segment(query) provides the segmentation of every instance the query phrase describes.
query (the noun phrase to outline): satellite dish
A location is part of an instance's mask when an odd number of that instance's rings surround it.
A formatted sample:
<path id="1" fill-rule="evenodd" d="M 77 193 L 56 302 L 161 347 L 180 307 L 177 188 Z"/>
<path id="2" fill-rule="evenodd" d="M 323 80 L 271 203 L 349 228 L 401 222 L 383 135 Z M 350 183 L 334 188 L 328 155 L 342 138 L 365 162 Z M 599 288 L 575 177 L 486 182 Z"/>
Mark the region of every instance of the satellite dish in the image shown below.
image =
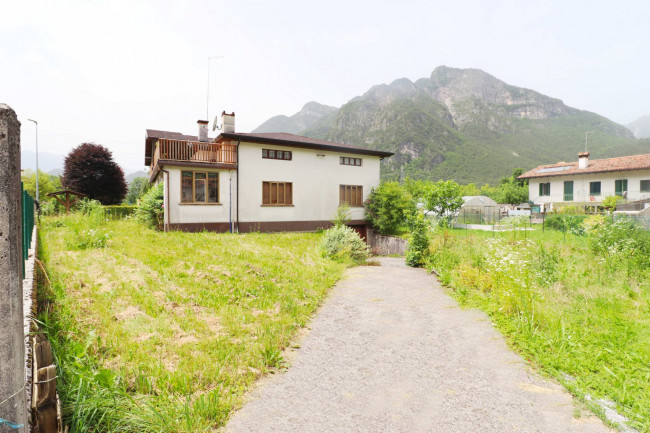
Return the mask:
<path id="1" fill-rule="evenodd" d="M 212 127 L 213 132 L 214 131 L 218 129 L 221 130 L 221 126 L 220 128 L 217 124 L 218 120 L 219 115 L 215 116 Z"/>

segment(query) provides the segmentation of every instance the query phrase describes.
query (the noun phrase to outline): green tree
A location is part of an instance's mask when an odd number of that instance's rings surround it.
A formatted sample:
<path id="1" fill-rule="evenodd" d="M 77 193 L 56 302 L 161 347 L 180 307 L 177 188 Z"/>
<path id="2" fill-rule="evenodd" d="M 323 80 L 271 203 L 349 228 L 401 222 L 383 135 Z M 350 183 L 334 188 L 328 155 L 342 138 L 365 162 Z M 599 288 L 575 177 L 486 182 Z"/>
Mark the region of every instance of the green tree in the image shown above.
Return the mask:
<path id="1" fill-rule="evenodd" d="M 138 200 L 142 198 L 147 191 L 149 190 L 150 186 L 148 179 L 145 177 L 135 177 L 129 185 L 127 194 L 124 200 L 125 204 L 137 204 Z"/>
<path id="2" fill-rule="evenodd" d="M 47 197 L 46 194 L 61 190 L 61 183 L 58 176 L 48 174 L 40 170 L 39 171 L 39 195 L 41 204 L 55 201 L 54 197 Z M 24 188 L 32 197 L 36 199 L 36 172 L 28 169 L 26 169 L 21 176 Z"/>
<path id="3" fill-rule="evenodd" d="M 414 180 L 408 177 L 407 177 L 402 184 L 403 188 L 407 191 L 416 202 L 419 202 L 423 200 L 426 192 L 430 183 L 430 182 L 423 180 Z"/>
<path id="4" fill-rule="evenodd" d="M 445 225 L 449 225 L 454 214 L 462 206 L 463 202 L 460 186 L 453 180 L 444 181 L 440 180 L 430 186 L 425 196 L 425 209 L 437 215 L 441 224 Z"/>
<path id="5" fill-rule="evenodd" d="M 377 188 L 372 190 L 368 198 L 365 203 L 366 215 L 368 221 L 375 230 L 382 234 L 393 234 L 397 232 L 399 228 L 405 226 L 407 217 L 415 213 L 416 209 L 416 203 L 412 196 L 397 182 L 393 181 L 383 183 Z"/>
<path id="6" fill-rule="evenodd" d="M 461 196 L 476 196 L 481 195 L 481 193 L 474 183 L 468 183 L 470 184 L 460 186 L 461 192 Z"/>
<path id="7" fill-rule="evenodd" d="M 515 181 L 510 180 L 510 181 L 501 184 L 498 189 L 496 195 L 495 202 L 500 203 L 519 204 L 528 201 L 529 197 L 529 190 L 527 185 L 522 186 L 518 185 Z"/>

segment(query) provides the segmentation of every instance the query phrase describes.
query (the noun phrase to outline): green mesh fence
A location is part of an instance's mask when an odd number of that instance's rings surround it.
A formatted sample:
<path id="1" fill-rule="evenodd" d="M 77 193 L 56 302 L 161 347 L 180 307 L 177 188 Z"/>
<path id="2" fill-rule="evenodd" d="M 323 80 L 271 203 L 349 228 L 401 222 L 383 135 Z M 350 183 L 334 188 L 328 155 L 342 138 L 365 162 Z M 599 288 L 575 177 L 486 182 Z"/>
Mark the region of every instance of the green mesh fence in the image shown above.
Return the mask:
<path id="1" fill-rule="evenodd" d="M 28 256 L 28 252 L 31 246 L 32 234 L 35 221 L 34 215 L 35 213 L 35 208 L 34 199 L 23 189 L 23 185 L 21 181 L 21 199 L 22 221 L 22 242 L 23 258 L 24 262 L 27 261 Z M 23 264 L 23 278 L 25 278 L 25 267 Z"/>

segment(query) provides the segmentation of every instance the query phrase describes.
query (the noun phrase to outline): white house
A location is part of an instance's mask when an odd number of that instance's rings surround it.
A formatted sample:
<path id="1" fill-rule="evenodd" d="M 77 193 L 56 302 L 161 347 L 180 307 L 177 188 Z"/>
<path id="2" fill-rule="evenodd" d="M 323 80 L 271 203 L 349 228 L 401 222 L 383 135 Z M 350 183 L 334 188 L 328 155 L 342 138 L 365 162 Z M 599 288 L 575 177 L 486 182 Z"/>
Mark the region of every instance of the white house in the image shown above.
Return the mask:
<path id="1" fill-rule="evenodd" d="M 586 206 L 599 206 L 607 196 L 617 195 L 623 197 L 628 201 L 635 201 L 650 198 L 650 154 L 628 156 L 590 161 L 588 152 L 578 153 L 578 161 L 569 163 L 565 162 L 539 166 L 523 174 L 519 178 L 529 180 L 529 200 L 547 210 L 552 209 L 554 205 L 569 203 Z"/>
<path id="2" fill-rule="evenodd" d="M 380 186 L 380 160 L 392 153 L 283 133 L 235 133 L 235 113 L 222 115 L 222 132 L 215 138 L 208 138 L 207 121 L 198 121 L 199 135 L 193 136 L 158 130 L 147 130 L 145 145 L 145 165 L 150 166 L 150 183 L 164 183 L 164 228 L 191 231 L 247 232 L 252 231 L 307 231 L 329 227 L 339 205 L 346 202 L 350 207 L 350 225 L 365 235 L 365 216 L 363 204 L 373 187 Z"/>

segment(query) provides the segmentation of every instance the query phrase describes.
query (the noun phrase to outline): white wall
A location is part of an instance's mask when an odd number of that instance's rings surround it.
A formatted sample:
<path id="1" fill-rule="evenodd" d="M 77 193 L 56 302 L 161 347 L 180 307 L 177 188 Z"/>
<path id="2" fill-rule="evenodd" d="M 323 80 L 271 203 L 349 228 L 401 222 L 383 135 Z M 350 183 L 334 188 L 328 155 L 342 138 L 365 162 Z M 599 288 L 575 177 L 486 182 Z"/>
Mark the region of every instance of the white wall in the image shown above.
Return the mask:
<path id="1" fill-rule="evenodd" d="M 232 198 L 233 202 L 232 211 L 234 216 L 235 203 L 236 181 L 236 176 L 235 171 L 197 168 L 177 168 L 165 166 L 165 168 L 169 173 L 169 186 L 168 197 L 169 203 L 164 204 L 169 213 L 169 224 L 188 223 L 208 223 L 221 222 L 225 223 L 229 222 L 229 208 L 231 196 L 229 189 L 229 180 L 232 172 Z M 219 172 L 219 196 L 220 204 L 195 204 L 181 203 L 181 171 Z M 159 179 L 164 175 L 161 172 Z"/>
<path id="2" fill-rule="evenodd" d="M 604 198 L 615 194 L 615 180 L 622 179 L 628 179 L 628 186 L 627 201 L 636 200 L 650 197 L 650 193 L 640 193 L 640 181 L 650 179 L 650 170 L 638 170 L 623 172 L 601 173 L 567 176 L 557 176 L 545 178 L 538 178 L 530 179 L 529 184 L 529 199 L 537 204 L 548 203 L 557 203 L 564 202 L 564 181 L 573 181 L 573 202 L 587 202 L 596 204 L 600 204 Z M 594 201 L 591 201 L 590 188 L 590 182 L 601 181 L 601 196 L 594 196 Z M 550 196 L 539 196 L 539 184 L 550 182 Z"/>
<path id="3" fill-rule="evenodd" d="M 241 142 L 239 151 L 240 203 L 239 214 L 241 222 L 292 221 L 328 221 L 333 218 L 339 203 L 339 185 L 363 185 L 363 200 L 369 195 L 371 188 L 379 186 L 380 168 L 380 158 L 376 156 L 362 155 L 290 147 Z M 262 206 L 262 181 L 293 182 L 293 207 L 274 207 Z M 262 148 L 266 149 L 287 150 L 292 151 L 292 160 L 262 159 Z M 340 164 L 339 156 L 362 158 L 362 166 L 349 166 Z M 365 219 L 363 207 L 352 207 L 350 214 L 351 219 Z"/>

